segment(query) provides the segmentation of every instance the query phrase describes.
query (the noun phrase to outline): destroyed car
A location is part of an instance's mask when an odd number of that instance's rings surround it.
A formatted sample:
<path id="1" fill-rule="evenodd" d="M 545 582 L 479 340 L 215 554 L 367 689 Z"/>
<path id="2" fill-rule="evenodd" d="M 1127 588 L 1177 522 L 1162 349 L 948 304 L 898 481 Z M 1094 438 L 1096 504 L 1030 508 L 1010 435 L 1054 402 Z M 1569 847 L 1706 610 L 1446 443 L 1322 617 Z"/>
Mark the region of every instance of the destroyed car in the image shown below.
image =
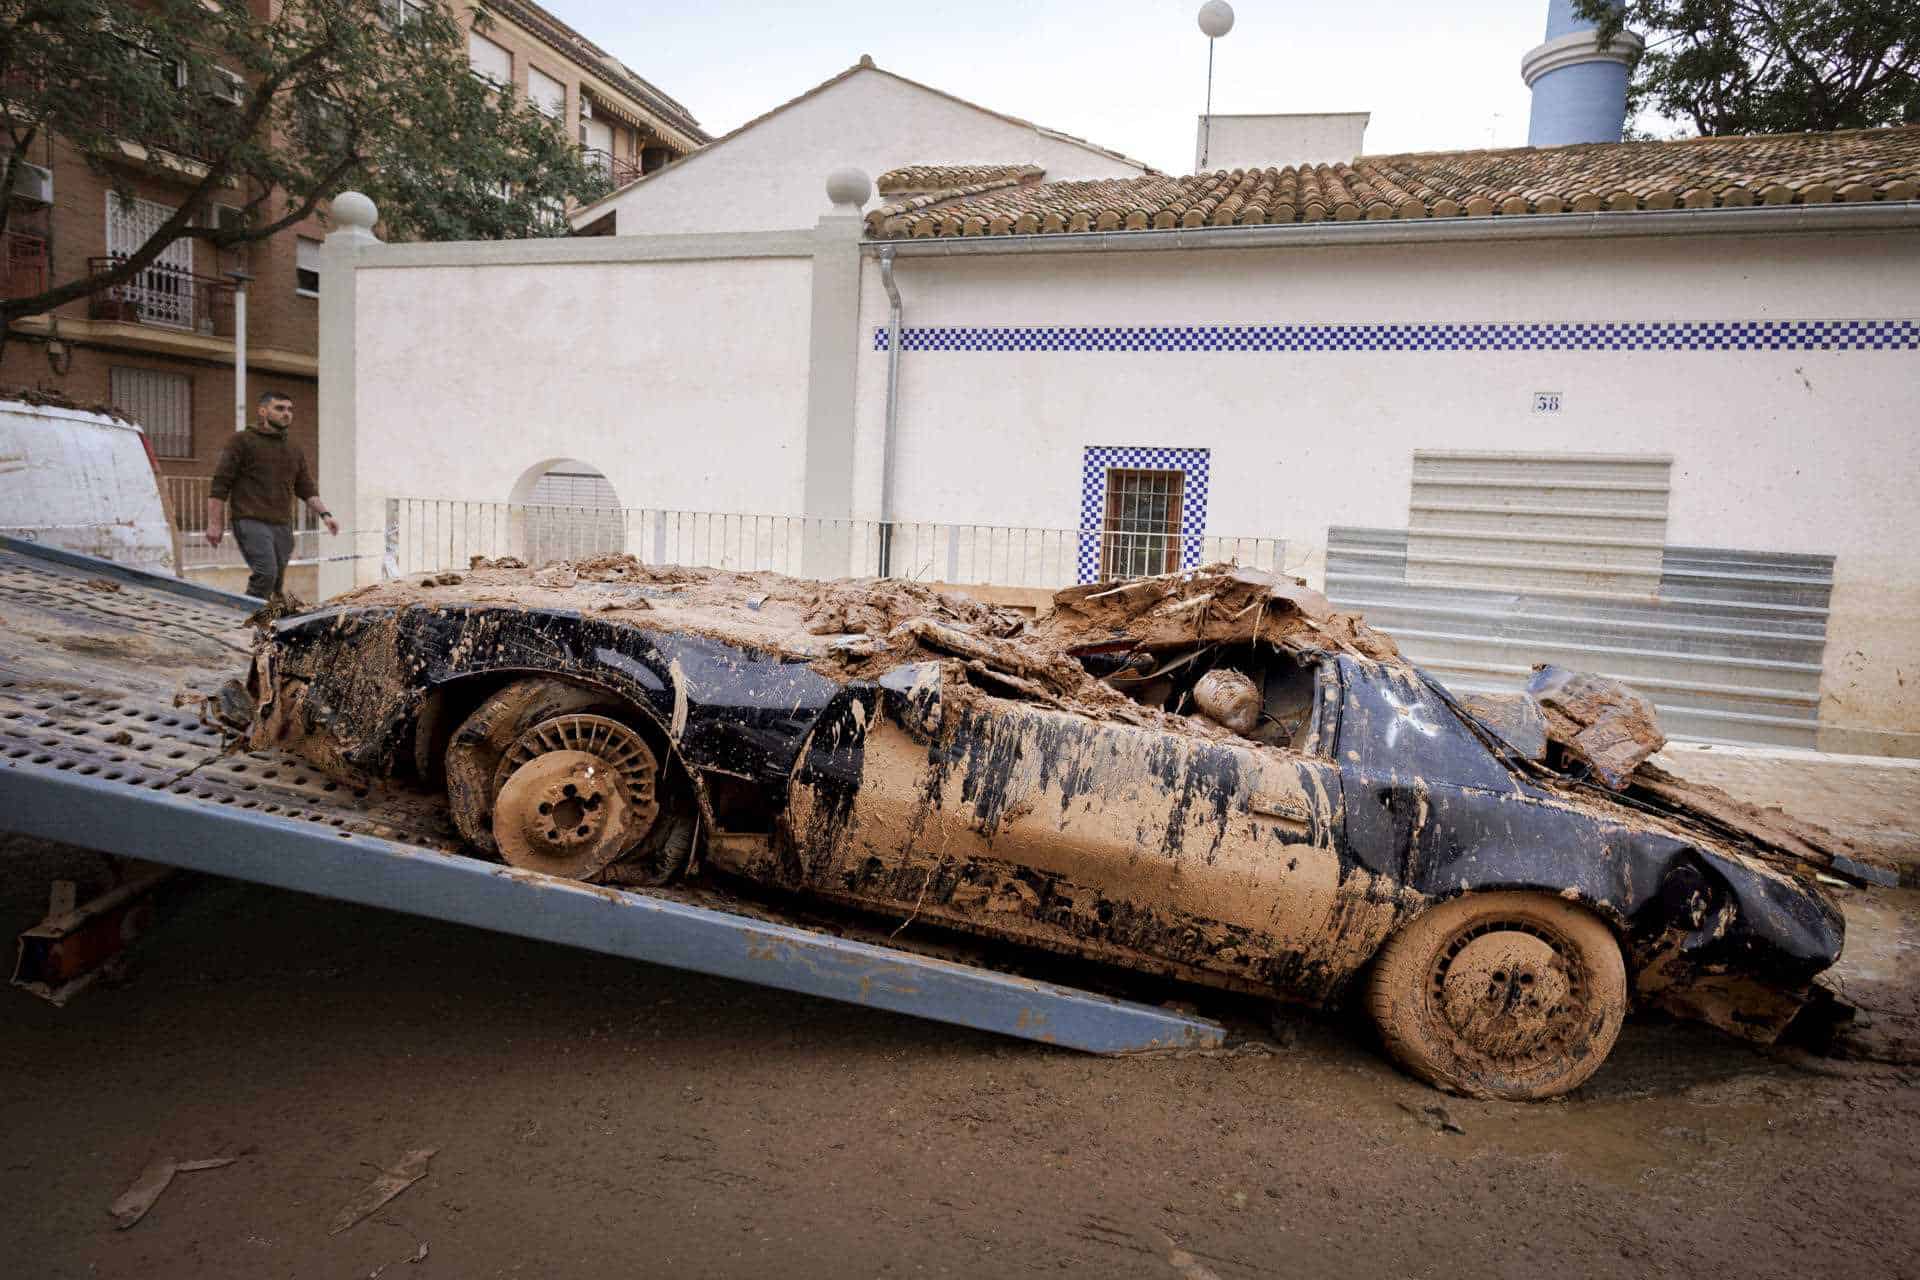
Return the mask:
<path id="1" fill-rule="evenodd" d="M 1610 1052 L 1631 1003 L 1650 1003 L 1760 1042 L 1776 1038 L 1809 1001 L 1811 981 L 1840 955 L 1842 917 L 1814 876 L 1843 865 L 1811 830 L 1787 828 L 1640 764 L 1620 790 L 1590 776 L 1607 751 L 1581 760 L 1575 723 L 1561 753 L 1524 750 L 1399 655 L 1391 640 L 1293 580 L 1226 566 L 1063 591 L 1038 621 L 903 582 L 802 580 L 650 566 L 618 556 L 530 571 L 513 564 L 368 587 L 264 631 L 250 676 L 253 748 L 291 750 L 345 780 L 444 789 L 453 822 L 474 850 L 526 870 L 611 883 L 660 884 L 685 875 L 741 883 L 1185 980 L 1316 1004 L 1363 1002 L 1395 1059 L 1436 1086 L 1472 1095 L 1530 1100 L 1564 1093 L 1588 1078 Z"/>

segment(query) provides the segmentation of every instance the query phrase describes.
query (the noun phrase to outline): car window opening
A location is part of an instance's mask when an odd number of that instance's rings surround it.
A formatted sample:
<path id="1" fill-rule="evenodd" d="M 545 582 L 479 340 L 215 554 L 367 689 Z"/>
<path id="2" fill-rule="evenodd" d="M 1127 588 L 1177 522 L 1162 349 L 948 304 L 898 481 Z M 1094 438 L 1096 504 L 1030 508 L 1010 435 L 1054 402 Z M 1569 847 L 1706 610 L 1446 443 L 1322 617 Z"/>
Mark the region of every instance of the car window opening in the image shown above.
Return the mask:
<path id="1" fill-rule="evenodd" d="M 1123 642 L 1089 648 L 1075 654 L 1084 668 L 1141 705 L 1188 717 L 1258 743 L 1293 751 L 1308 750 L 1316 702 L 1317 664 L 1266 642 L 1202 645 L 1172 655 L 1131 648 Z"/>

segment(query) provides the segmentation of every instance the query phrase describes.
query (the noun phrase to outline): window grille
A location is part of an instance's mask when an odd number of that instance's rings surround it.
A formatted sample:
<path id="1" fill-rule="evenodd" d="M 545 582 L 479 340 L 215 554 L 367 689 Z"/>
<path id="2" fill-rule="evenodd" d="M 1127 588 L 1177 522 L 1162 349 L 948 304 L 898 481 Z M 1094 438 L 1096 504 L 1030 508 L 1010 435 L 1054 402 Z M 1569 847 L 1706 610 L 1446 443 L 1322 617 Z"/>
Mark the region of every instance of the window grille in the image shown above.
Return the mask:
<path id="1" fill-rule="evenodd" d="M 110 367 L 111 398 L 116 407 L 143 427 L 157 456 L 163 458 L 189 458 L 193 456 L 191 418 L 192 412 L 191 379 L 188 375 L 142 368 Z"/>
<path id="2" fill-rule="evenodd" d="M 1106 508 L 1102 532 L 1102 579 L 1115 579 L 1148 576 L 1174 571 L 1180 565 L 1179 540 L 1185 475 L 1177 470 L 1113 470 L 1108 471 Z"/>
<path id="3" fill-rule="evenodd" d="M 135 305 L 142 323 L 191 329 L 196 327 L 196 283 L 193 270 L 193 240 L 183 237 L 166 246 L 152 263 L 114 291 L 123 299 Z M 143 246 L 176 211 L 169 206 L 138 198 L 123 199 L 110 190 L 107 194 L 107 254 L 114 259 L 126 259 Z"/>
<path id="4" fill-rule="evenodd" d="M 529 563 L 536 565 L 559 559 L 625 551 L 625 517 L 613 486 L 598 471 L 583 463 L 571 461 L 545 473 L 535 483 L 527 499 L 525 527 Z"/>

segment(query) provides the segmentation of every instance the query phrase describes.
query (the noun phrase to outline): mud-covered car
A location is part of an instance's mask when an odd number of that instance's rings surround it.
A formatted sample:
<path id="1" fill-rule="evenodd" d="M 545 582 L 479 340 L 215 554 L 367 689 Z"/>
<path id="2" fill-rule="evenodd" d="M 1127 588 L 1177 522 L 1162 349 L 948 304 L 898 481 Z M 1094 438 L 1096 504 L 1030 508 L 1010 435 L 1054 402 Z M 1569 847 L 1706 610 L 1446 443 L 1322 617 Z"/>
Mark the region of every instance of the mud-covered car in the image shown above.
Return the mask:
<path id="1" fill-rule="evenodd" d="M 524 869 L 621 884 L 713 876 L 1186 980 L 1317 1004 L 1362 1000 L 1395 1058 L 1434 1085 L 1481 1096 L 1539 1099 L 1577 1087 L 1602 1063 L 1636 1000 L 1768 1042 L 1792 1022 L 1843 945 L 1841 916 L 1814 876 L 1842 865 L 1812 831 L 1780 825 L 1642 766 L 1620 791 L 1587 777 L 1602 755 L 1523 749 L 1398 655 L 1390 639 L 1291 580 L 1227 567 L 1065 591 L 1038 621 L 905 583 L 833 582 L 660 568 L 615 557 L 531 571 L 515 566 L 383 584 L 270 627 L 251 671 L 253 747 L 291 750 L 352 781 L 444 788 L 454 822 L 473 849 Z"/>

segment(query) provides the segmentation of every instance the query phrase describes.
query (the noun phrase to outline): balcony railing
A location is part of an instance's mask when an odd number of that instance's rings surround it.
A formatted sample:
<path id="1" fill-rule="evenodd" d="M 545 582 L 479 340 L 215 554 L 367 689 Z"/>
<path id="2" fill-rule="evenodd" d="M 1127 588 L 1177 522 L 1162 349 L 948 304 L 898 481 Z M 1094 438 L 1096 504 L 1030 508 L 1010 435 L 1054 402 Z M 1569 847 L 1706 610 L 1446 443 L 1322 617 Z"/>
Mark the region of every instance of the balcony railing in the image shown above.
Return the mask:
<path id="1" fill-rule="evenodd" d="M 642 166 L 636 161 L 615 156 L 606 150 L 595 148 L 582 148 L 583 157 L 590 168 L 606 176 L 615 187 L 623 186 L 642 177 Z"/>
<path id="2" fill-rule="evenodd" d="M 892 522 L 667 510 L 552 506 L 398 498 L 388 503 L 387 569 L 392 575 L 466 569 L 473 556 L 514 556 L 533 566 L 555 560 L 624 552 L 648 563 L 825 577 L 880 576 L 964 586 L 1052 590 L 1102 576 L 1100 566 L 1145 561 L 1126 553 L 1128 539 L 1150 537 L 1177 544 L 1166 567 L 1226 561 L 1278 572 L 1284 571 L 1285 542 L 1277 538 L 1126 534 L 1108 531 L 912 521 Z"/>
<path id="3" fill-rule="evenodd" d="M 172 265 L 156 262 L 146 267 L 129 280 L 90 296 L 88 317 L 98 320 L 114 320 L 186 330 L 212 336 L 233 337 L 235 285 L 228 281 L 197 275 Z M 123 259 L 103 257 L 88 259 L 89 271 L 98 276 L 114 268 Z"/>
<path id="4" fill-rule="evenodd" d="M 29 297 L 45 291 L 47 287 L 48 260 L 46 242 L 40 237 L 10 231 L 0 234 L 0 271 L 5 273 L 0 280 L 0 295 L 9 298 Z"/>

